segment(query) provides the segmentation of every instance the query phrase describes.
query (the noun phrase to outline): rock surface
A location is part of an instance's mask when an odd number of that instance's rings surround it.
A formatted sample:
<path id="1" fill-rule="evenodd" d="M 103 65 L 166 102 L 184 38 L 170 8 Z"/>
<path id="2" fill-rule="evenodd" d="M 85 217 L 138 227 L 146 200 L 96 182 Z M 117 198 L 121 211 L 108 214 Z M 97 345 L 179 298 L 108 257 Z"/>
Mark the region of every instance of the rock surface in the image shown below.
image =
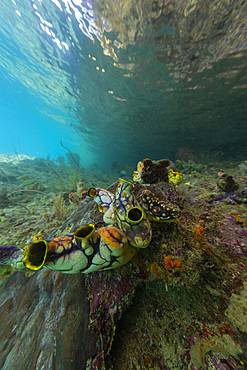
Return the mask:
<path id="1" fill-rule="evenodd" d="M 43 270 L 28 278 L 22 273 L 16 273 L 4 281 L 0 287 L 0 294 L 1 298 L 0 307 L 1 324 L 0 329 L 0 369 L 7 369 L 70 369 L 85 368 L 87 359 L 93 356 L 97 353 L 96 345 L 97 337 L 88 330 L 89 316 L 89 304 L 83 275 L 67 275 L 57 272 Z"/>

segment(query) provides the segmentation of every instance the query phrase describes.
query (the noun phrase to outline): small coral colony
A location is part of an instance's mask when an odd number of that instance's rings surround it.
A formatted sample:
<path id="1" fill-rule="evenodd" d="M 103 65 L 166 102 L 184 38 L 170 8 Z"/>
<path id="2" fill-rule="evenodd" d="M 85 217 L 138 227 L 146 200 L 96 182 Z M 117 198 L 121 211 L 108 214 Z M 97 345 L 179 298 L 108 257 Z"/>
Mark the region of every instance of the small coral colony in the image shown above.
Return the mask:
<path id="1" fill-rule="evenodd" d="M 119 181 L 115 194 L 107 190 L 99 188 L 90 188 L 86 196 L 93 198 L 98 205 L 98 211 L 103 213 L 103 219 L 105 226 L 96 230 L 95 225 L 91 224 L 82 225 L 72 234 L 61 236 L 51 240 L 44 240 L 43 235 L 35 235 L 32 240 L 23 248 L 12 246 L 0 246 L 0 264 L 9 266 L 15 271 L 39 270 L 43 268 L 60 271 L 67 274 L 84 273 L 117 268 L 125 264 L 132 259 L 138 249 L 148 247 L 152 239 L 152 229 L 150 221 L 159 222 L 172 222 L 180 217 L 181 212 L 178 206 L 168 201 L 161 200 L 148 189 L 143 190 L 138 200 L 134 194 L 135 184 L 166 182 L 171 184 L 174 191 L 183 179 L 182 174 L 166 168 L 170 165 L 170 160 L 162 160 L 154 162 L 149 159 L 145 159 L 139 162 L 133 177 L 134 183 L 121 179 Z M 181 262 L 177 260 L 168 260 L 166 266 L 179 267 Z"/>

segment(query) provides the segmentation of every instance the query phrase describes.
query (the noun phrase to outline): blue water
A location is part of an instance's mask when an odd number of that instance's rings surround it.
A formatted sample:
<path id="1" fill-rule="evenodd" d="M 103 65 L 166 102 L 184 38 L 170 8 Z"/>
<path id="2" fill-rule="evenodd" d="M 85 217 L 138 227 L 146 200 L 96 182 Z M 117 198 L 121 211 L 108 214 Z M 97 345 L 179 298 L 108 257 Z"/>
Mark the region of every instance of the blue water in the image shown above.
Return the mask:
<path id="1" fill-rule="evenodd" d="M 48 155 L 52 158 L 65 153 L 60 144 L 60 140 L 74 151 L 79 151 L 82 156 L 85 151 L 78 139 L 78 133 L 71 129 L 71 125 L 76 125 L 75 116 L 73 112 L 73 90 L 68 79 L 75 77 L 66 73 L 66 59 L 71 58 L 72 52 L 66 49 L 61 50 L 55 42 L 55 38 L 48 37 L 41 27 L 43 23 L 38 21 L 41 16 L 34 2 L 30 1 L 17 2 L 3 1 L 1 5 L 1 62 L 0 73 L 1 77 L 0 94 L 1 98 L 0 111 L 0 132 L 1 136 L 0 153 L 21 153 L 31 156 L 44 157 Z M 51 1 L 46 9 L 41 5 L 42 16 L 46 11 L 55 12 L 57 7 Z"/>
<path id="2" fill-rule="evenodd" d="M 167 157 L 174 160 L 184 151 L 233 160 L 243 160 L 247 153 L 245 146 L 247 109 L 246 102 L 247 79 L 246 74 L 246 14 L 239 8 L 234 9 L 233 3 L 217 11 L 213 9 L 209 16 L 198 6 L 182 9 L 185 5 L 175 1 L 170 2 L 174 8 L 172 14 L 164 7 L 162 17 L 151 1 L 135 3 L 109 1 L 105 2 L 95 1 L 49 0 L 0 0 L 0 153 L 21 153 L 31 156 L 56 158 L 60 154 L 64 155 L 65 151 L 60 144 L 60 140 L 74 152 L 79 153 L 84 167 L 95 163 L 106 167 L 117 161 L 133 165 L 139 160 L 146 157 L 157 159 Z M 210 12 L 213 5 L 209 2 Z"/>

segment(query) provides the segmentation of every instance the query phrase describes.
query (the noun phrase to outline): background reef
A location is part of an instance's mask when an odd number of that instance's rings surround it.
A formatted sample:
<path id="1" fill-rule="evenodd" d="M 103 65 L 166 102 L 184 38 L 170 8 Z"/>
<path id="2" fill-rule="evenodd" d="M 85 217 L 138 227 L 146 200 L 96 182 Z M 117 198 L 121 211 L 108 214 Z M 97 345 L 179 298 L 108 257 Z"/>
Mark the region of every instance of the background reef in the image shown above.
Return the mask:
<path id="1" fill-rule="evenodd" d="M 171 166 L 183 173 L 185 179 L 178 187 L 166 182 L 149 185 L 135 183 L 134 193 L 138 200 L 143 189 L 149 189 L 161 200 L 168 201 L 182 209 L 181 218 L 172 223 L 161 223 L 151 222 L 153 238 L 147 249 L 139 251 L 132 261 L 120 269 L 89 274 L 65 275 L 58 272 L 42 270 L 36 273 L 9 273 L 8 278 L 3 275 L 0 290 L 0 312 L 2 319 L 0 335 L 1 368 L 6 369 L 16 366 L 21 369 L 27 368 L 74 369 L 80 368 L 105 369 L 238 369 L 247 367 L 246 329 L 247 315 L 246 306 L 247 220 L 246 216 L 247 198 L 247 163 L 199 163 L 190 159 L 178 161 Z M 115 164 L 111 174 L 105 173 L 96 166 L 87 171 L 61 158 L 58 162 L 24 158 L 18 158 L 16 164 L 13 158 L 1 162 L 0 183 L 1 220 L 0 244 L 20 246 L 36 234 L 43 234 L 45 239 L 75 231 L 80 225 L 91 222 L 98 228 L 103 225 L 102 214 L 98 212 L 96 203 L 91 199 L 83 198 L 82 192 L 92 186 L 100 186 L 114 192 L 122 165 Z M 236 186 L 224 192 L 224 182 L 231 175 Z M 130 180 L 130 173 L 120 175 Z M 74 195 L 69 203 L 69 195 L 72 191 Z M 4 268 L 2 274 L 9 272 Z"/>

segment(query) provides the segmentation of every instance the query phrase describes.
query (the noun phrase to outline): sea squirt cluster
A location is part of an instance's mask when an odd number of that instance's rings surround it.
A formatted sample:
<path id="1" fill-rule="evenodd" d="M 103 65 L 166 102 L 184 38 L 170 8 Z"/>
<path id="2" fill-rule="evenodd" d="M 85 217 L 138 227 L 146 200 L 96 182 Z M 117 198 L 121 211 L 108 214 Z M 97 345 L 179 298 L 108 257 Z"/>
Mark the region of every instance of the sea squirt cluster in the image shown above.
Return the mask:
<path id="1" fill-rule="evenodd" d="M 72 234 L 58 237 L 52 240 L 43 240 L 43 235 L 35 235 L 32 241 L 23 249 L 5 246 L 0 247 L 0 263 L 3 265 L 9 265 L 15 270 L 23 270 L 28 269 L 36 271 L 43 267 L 48 269 L 55 270 L 70 274 L 79 273 L 88 273 L 100 270 L 110 269 L 119 267 L 128 262 L 135 255 L 135 248 L 145 248 L 150 244 L 152 237 L 152 230 L 148 218 L 154 221 L 173 221 L 182 215 L 178 208 L 164 202 L 153 196 L 152 192 L 148 190 L 144 190 L 141 196 L 141 207 L 132 192 L 134 185 L 126 180 L 120 179 L 115 195 L 104 189 L 98 188 L 90 188 L 87 194 L 94 199 L 98 205 L 99 211 L 104 213 L 104 222 L 119 226 L 108 226 L 101 228 L 96 232 L 95 225 L 91 224 L 81 226 Z"/>

